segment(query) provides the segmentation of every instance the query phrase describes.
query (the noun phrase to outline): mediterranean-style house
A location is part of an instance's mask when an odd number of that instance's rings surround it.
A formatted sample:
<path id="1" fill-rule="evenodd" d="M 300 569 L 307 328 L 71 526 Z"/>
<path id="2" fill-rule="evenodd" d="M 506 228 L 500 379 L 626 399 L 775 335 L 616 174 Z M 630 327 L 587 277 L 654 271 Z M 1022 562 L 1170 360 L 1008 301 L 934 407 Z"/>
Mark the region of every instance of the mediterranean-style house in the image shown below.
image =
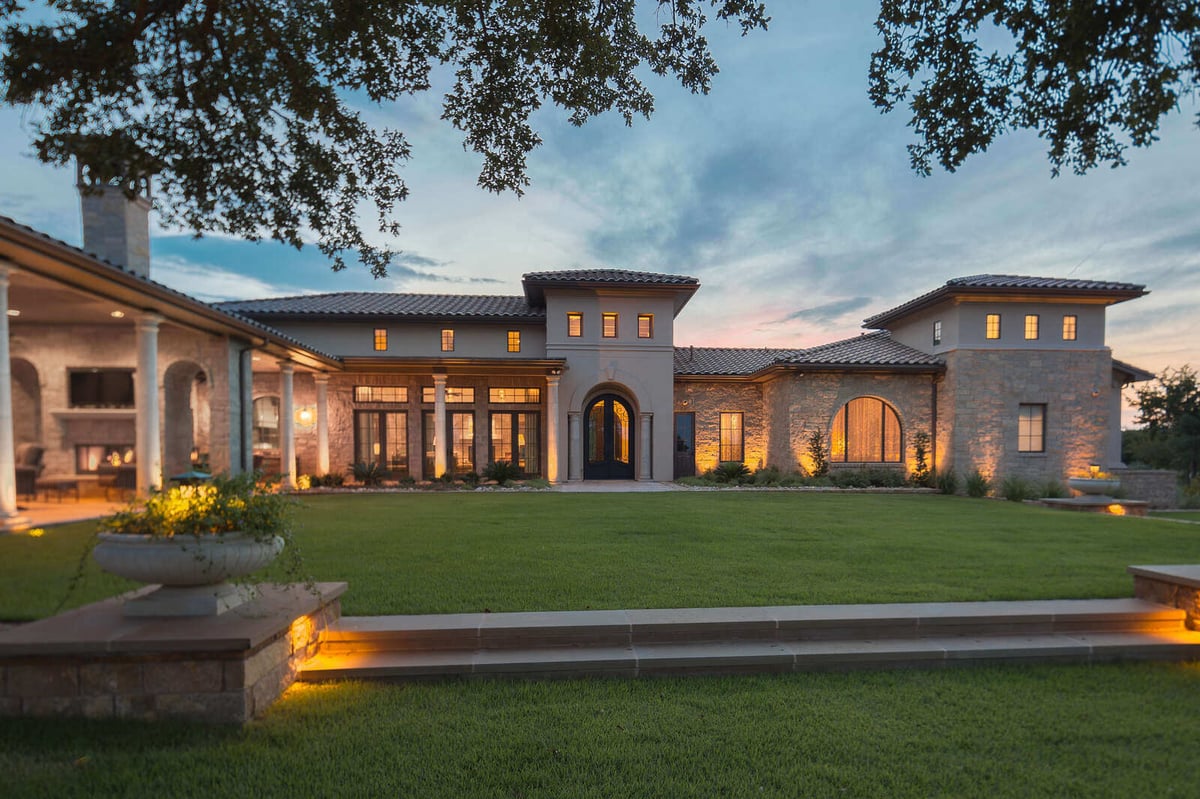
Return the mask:
<path id="1" fill-rule="evenodd" d="M 729 461 L 791 470 L 806 463 L 809 435 L 820 431 L 833 464 L 913 468 L 916 434 L 928 434 L 931 464 L 939 469 L 1058 479 L 1091 465 L 1119 465 L 1121 387 L 1152 375 L 1113 359 L 1105 341 L 1105 307 L 1146 294 L 1142 285 L 1104 281 L 987 275 L 959 278 L 865 320 L 865 334 L 812 348 L 736 349 L 676 346 L 673 323 L 700 285 L 694 277 L 607 269 L 526 273 L 521 296 L 477 296 L 346 292 L 210 304 L 157 284 L 150 278 L 147 187 L 134 185 L 140 196 L 95 186 L 82 194 L 85 245 L 79 249 L 0 217 L 0 375 L 0 515 L 14 517 L 19 478 L 31 451 L 40 451 L 39 475 L 86 482 L 124 471 L 143 493 L 200 462 L 216 472 L 265 468 L 293 484 L 300 473 L 344 472 L 352 462 L 374 462 L 394 475 L 428 479 L 504 460 L 552 482 L 615 479 L 666 481 Z"/>

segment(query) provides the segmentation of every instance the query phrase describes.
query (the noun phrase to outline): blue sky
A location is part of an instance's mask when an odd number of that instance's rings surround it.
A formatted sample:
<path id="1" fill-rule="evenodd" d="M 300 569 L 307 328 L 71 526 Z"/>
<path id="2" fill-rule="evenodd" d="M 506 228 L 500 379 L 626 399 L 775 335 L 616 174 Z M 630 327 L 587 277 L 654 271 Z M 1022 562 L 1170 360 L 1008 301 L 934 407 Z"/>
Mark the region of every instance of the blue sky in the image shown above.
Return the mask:
<path id="1" fill-rule="evenodd" d="M 342 290 L 516 294 L 522 272 L 593 267 L 641 269 L 694 275 L 703 287 L 677 321 L 676 342 L 701 346 L 809 346 L 858 334 L 862 319 L 959 276 L 988 272 L 1144 282 L 1153 294 L 1109 309 L 1108 341 L 1117 357 L 1153 371 L 1200 361 L 1200 165 L 1194 103 L 1166 121 L 1157 145 L 1129 153 L 1130 166 L 1052 178 L 1043 143 L 1030 133 L 1010 135 L 954 173 L 921 178 L 910 171 L 905 146 L 911 139 L 904 110 L 881 116 L 867 98 L 867 64 L 877 41 L 873 25 L 877 4 L 864 0 L 830 3 L 774 1 L 770 31 L 742 39 L 731 29 L 710 36 L 721 69 L 708 96 L 694 96 L 663 79 L 649 82 L 658 97 L 655 116 L 628 129 L 615 114 L 574 129 L 558 109 L 543 109 L 536 118 L 545 143 L 528 161 L 532 185 L 524 197 L 490 195 L 476 187 L 479 159 L 461 147 L 461 135 L 441 120 L 437 91 L 393 107 L 369 109 L 371 118 L 406 131 L 415 154 L 403 172 L 412 194 L 396 214 L 404 229 L 391 244 L 405 253 L 389 278 L 377 281 L 361 268 L 333 274 L 318 252 L 156 230 L 152 244 L 154 279 L 209 300 Z M 82 235 L 72 172 L 40 166 L 31 158 L 19 111 L 0 111 L 0 213 L 76 245 Z"/>

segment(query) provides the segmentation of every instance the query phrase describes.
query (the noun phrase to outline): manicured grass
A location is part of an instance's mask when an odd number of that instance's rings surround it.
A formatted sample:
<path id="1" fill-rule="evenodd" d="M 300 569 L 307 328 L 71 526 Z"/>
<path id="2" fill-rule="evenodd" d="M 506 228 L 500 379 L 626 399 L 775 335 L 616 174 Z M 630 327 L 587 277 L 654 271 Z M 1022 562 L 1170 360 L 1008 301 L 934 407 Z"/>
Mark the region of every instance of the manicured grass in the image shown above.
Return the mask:
<path id="1" fill-rule="evenodd" d="M 1152 512 L 1149 514 L 1153 517 L 1200 522 L 1200 511 L 1173 511 L 1169 512 Z"/>
<path id="2" fill-rule="evenodd" d="M 239 730 L 182 725 L 18 720 L 0 724 L 0 761 L 7 797 L 403 796 L 408 797 L 885 797 L 1117 797 L 1194 795 L 1200 780 L 1194 731 L 1200 708 L 1200 669 L 1195 665 L 1056 666 L 753 677 L 541 682 L 457 682 L 395 686 L 360 684 L 297 686 L 262 720 Z"/>
<path id="3" fill-rule="evenodd" d="M 651 494 L 406 494 L 305 496 L 296 534 L 309 570 L 317 580 L 347 580 L 351 586 L 342 603 L 346 615 L 601 608 L 853 603 L 1129 596 L 1133 582 L 1124 569 L 1133 563 L 1188 563 L 1196 560 L 1198 535 L 1191 525 L 1063 512 L 1013 503 L 939 496 L 808 493 L 683 492 Z M 0 537 L 0 619 L 28 619 L 50 614 L 66 591 L 91 525 L 50 528 L 45 537 Z M 131 587 L 89 568 L 85 582 L 71 597 L 72 606 Z"/>

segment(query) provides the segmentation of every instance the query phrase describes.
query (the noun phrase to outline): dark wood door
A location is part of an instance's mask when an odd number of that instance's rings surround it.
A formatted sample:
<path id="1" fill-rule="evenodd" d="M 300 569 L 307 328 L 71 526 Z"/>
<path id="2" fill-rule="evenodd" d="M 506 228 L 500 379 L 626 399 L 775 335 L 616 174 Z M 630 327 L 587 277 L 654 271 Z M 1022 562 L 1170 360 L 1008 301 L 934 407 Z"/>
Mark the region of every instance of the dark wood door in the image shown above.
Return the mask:
<path id="1" fill-rule="evenodd" d="M 610 394 L 597 397 L 587 409 L 585 416 L 585 454 L 584 479 L 634 479 L 634 438 L 633 431 L 634 417 L 628 404 L 619 397 Z"/>
<path id="2" fill-rule="evenodd" d="M 674 439 L 674 474 L 675 478 L 694 476 L 696 472 L 695 463 L 695 414 L 690 412 L 676 413 L 674 417 L 675 424 Z"/>

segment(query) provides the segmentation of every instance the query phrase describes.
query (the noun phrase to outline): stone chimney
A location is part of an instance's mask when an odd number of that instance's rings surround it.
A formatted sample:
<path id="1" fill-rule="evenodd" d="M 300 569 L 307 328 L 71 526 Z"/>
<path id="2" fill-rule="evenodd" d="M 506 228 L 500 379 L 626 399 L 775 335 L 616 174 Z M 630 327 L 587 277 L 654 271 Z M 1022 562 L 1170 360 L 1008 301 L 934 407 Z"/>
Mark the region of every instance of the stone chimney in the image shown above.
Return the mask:
<path id="1" fill-rule="evenodd" d="M 86 167 L 78 166 L 77 171 L 77 185 L 80 193 L 83 229 L 83 250 L 147 279 L 150 272 L 150 256 L 149 237 L 150 179 L 129 178 L 104 181 L 93 177 Z"/>

